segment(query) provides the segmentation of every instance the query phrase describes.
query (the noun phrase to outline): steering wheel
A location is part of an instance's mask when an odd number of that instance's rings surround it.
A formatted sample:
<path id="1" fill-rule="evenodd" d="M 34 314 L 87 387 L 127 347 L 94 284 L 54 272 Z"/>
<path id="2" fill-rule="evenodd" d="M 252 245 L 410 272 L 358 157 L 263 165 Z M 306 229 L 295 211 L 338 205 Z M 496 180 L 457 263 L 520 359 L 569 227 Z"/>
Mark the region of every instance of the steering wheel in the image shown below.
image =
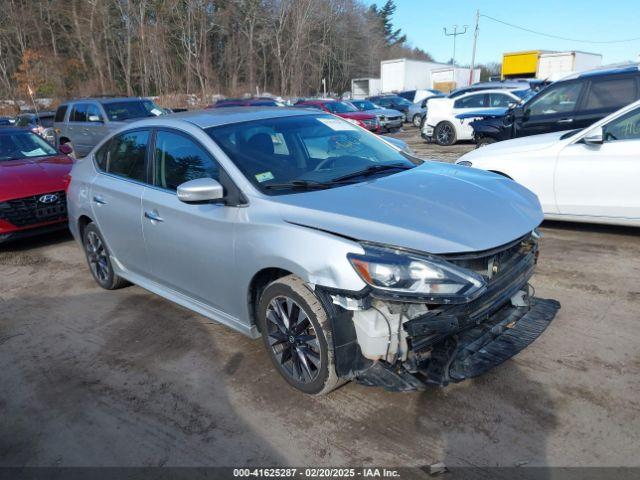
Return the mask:
<path id="1" fill-rule="evenodd" d="M 330 169 L 331 167 L 335 167 L 337 163 L 347 163 L 345 162 L 354 163 L 362 163 L 363 159 L 364 158 L 355 156 L 345 155 L 346 156 L 330 157 L 323 160 L 315 167 L 314 171 L 321 171 L 326 169 Z"/>

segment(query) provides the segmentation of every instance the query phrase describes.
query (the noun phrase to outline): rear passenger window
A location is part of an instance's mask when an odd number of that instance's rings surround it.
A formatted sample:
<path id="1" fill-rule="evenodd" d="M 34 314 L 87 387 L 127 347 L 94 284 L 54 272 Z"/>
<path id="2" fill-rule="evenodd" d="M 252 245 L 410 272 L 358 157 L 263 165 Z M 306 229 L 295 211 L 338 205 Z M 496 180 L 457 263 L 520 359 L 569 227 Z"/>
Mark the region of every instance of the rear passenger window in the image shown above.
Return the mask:
<path id="1" fill-rule="evenodd" d="M 497 93 L 489 94 L 489 99 L 490 107 L 495 108 L 508 107 L 510 103 L 516 103 L 516 100 L 511 97 L 507 95 Z"/>
<path id="2" fill-rule="evenodd" d="M 56 112 L 54 121 L 57 122 L 63 122 L 67 109 L 67 105 L 63 105 L 59 106 Z"/>
<path id="3" fill-rule="evenodd" d="M 637 97 L 635 76 L 628 78 L 624 78 L 601 80 L 592 82 L 584 109 L 589 110 L 605 108 L 613 110 L 633 102 Z"/>
<path id="4" fill-rule="evenodd" d="M 486 107 L 485 94 L 480 94 L 476 95 L 472 95 L 456 100 L 454 104 L 454 108 L 481 108 Z"/>
<path id="5" fill-rule="evenodd" d="M 87 122 L 87 104 L 76 104 L 73 108 L 69 117 L 69 121 L 74 122 Z"/>
<path id="6" fill-rule="evenodd" d="M 140 130 L 119 135 L 113 138 L 100 148 L 96 154 L 96 162 L 101 169 L 105 172 L 125 178 L 143 182 L 145 181 L 145 164 L 146 150 L 149 137 L 149 131 L 145 130 Z"/>
<path id="7" fill-rule="evenodd" d="M 156 136 L 155 157 L 155 185 L 170 190 L 176 190 L 178 186 L 184 182 L 200 178 L 211 178 L 219 181 L 219 167 L 216 161 L 201 147 L 193 140 L 183 135 L 164 131 L 158 131 Z"/>

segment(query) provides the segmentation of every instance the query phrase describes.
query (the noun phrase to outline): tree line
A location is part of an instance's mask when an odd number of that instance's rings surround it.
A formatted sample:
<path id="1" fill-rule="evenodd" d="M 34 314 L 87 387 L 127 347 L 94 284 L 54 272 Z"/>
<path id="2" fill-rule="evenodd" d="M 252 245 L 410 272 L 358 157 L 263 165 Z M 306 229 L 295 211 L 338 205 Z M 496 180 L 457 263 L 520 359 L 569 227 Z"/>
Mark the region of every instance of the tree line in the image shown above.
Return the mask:
<path id="1" fill-rule="evenodd" d="M 25 98 L 30 88 L 35 96 L 61 98 L 102 94 L 161 96 L 189 93 L 205 100 L 213 94 L 235 95 L 268 92 L 285 96 L 312 95 L 322 91 L 322 79 L 326 80 L 327 91 L 335 92 L 349 91 L 351 78 L 379 75 L 379 61 L 387 58 L 406 57 L 430 60 L 429 54 L 406 45 L 406 37 L 393 25 L 394 1 L 388 0 L 382 7 L 366 6 L 358 0 L 4 0 L 0 20 L 0 98 Z"/>

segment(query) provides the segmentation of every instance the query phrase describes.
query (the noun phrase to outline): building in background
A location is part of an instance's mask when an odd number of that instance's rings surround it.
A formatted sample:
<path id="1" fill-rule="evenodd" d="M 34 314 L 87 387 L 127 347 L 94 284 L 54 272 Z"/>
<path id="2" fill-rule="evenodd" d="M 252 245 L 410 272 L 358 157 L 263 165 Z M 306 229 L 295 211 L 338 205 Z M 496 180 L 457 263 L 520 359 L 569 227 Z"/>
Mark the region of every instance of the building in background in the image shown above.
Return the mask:
<path id="1" fill-rule="evenodd" d="M 541 50 L 533 50 L 531 51 L 512 52 L 503 54 L 503 58 L 501 74 L 502 79 L 523 78 L 535 78 L 543 80 L 556 80 L 571 73 L 580 72 L 599 67 L 602 63 L 602 55 L 587 52 L 575 51 L 558 52 Z"/>

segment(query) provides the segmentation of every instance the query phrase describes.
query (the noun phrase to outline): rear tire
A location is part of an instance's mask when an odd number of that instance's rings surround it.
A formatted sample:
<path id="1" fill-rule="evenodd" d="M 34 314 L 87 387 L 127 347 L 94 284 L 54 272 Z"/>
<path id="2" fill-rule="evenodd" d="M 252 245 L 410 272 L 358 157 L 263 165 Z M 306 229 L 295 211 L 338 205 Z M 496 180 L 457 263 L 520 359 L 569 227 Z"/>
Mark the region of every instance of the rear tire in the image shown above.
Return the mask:
<path id="1" fill-rule="evenodd" d="M 115 274 L 106 244 L 95 223 L 90 223 L 84 227 L 82 238 L 84 250 L 90 270 L 95 281 L 103 288 L 109 290 L 113 290 L 129 286 L 129 282 Z"/>
<path id="2" fill-rule="evenodd" d="M 434 131 L 433 137 L 435 141 L 438 145 L 445 146 L 450 146 L 456 143 L 456 133 L 454 125 L 447 121 L 439 122 Z"/>
<path id="3" fill-rule="evenodd" d="M 294 275 L 288 275 L 273 282 L 267 286 L 262 294 L 258 305 L 257 316 L 264 343 L 273 364 L 284 379 L 293 387 L 305 393 L 313 395 L 322 395 L 328 393 L 344 383 L 336 374 L 332 345 L 331 329 L 327 313 L 319 300 L 302 279 Z"/>
<path id="4" fill-rule="evenodd" d="M 422 124 L 422 118 L 420 114 L 415 114 L 413 117 L 412 122 L 415 127 L 420 128 Z"/>

